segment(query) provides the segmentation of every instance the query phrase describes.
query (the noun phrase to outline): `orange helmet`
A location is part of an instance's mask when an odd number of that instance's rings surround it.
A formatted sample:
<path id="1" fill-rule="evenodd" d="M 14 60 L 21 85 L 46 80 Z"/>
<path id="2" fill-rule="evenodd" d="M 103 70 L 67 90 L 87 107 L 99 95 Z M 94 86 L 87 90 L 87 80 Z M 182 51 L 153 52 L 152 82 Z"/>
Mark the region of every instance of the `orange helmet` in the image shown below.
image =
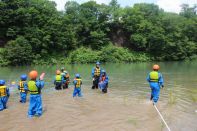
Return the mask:
<path id="1" fill-rule="evenodd" d="M 29 74 L 30 79 L 36 79 L 38 75 L 38 72 L 36 70 L 32 70 Z"/>
<path id="2" fill-rule="evenodd" d="M 154 66 L 153 64 L 153 70 L 159 70 L 160 66 L 159 68 L 159 65 L 155 64 Z"/>
<path id="3" fill-rule="evenodd" d="M 56 70 L 56 74 L 59 75 L 61 74 L 60 70 Z"/>

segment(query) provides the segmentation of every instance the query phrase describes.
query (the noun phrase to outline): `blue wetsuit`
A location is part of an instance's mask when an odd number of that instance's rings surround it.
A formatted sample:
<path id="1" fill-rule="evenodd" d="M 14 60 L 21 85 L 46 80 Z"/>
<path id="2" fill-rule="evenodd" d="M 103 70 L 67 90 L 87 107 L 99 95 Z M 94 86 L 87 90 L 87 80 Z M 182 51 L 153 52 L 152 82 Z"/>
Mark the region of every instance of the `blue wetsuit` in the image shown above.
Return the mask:
<path id="1" fill-rule="evenodd" d="M 157 103 L 158 99 L 159 99 L 160 91 L 160 87 L 163 86 L 164 81 L 161 73 L 155 71 L 153 71 L 149 73 L 147 77 L 147 82 L 148 80 L 151 90 L 151 100 L 153 100 L 153 102 Z M 151 79 L 151 73 L 152 73 L 155 72 L 157 77 L 155 78 L 157 79 Z M 158 73 L 158 75 L 156 74 Z"/>
<path id="2" fill-rule="evenodd" d="M 34 83 L 32 84 L 31 82 L 31 85 L 29 80 L 28 85 L 28 87 L 30 92 L 30 96 L 29 105 L 28 115 L 30 118 L 34 116 L 41 116 L 42 114 L 42 101 L 41 90 L 44 86 L 44 81 L 38 80 L 37 81 L 33 81 Z M 31 86 L 34 86 L 35 83 L 35 87 L 34 89 L 37 88 L 37 91 L 31 91 Z M 32 82 L 32 80 L 30 81 Z"/>
<path id="3" fill-rule="evenodd" d="M 5 88 L 5 95 L 1 95 L 3 96 L 0 95 L 0 112 L 1 111 L 7 108 L 7 106 L 6 105 L 10 95 L 9 88 Z M 0 87 L 1 89 L 1 85 Z"/>
<path id="4" fill-rule="evenodd" d="M 25 81 L 20 81 L 19 85 L 18 86 L 18 90 L 20 90 L 20 98 L 21 98 L 20 102 L 22 103 L 26 103 L 26 99 L 28 88 L 27 82 Z"/>

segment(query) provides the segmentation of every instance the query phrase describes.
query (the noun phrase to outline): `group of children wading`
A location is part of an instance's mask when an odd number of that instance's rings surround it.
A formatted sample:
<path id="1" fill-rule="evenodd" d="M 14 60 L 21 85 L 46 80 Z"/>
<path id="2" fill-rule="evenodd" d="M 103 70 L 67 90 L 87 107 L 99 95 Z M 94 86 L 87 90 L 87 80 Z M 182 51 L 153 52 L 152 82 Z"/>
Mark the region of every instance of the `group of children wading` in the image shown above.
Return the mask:
<path id="1" fill-rule="evenodd" d="M 28 117 L 31 118 L 35 116 L 37 116 L 37 117 L 41 116 L 43 111 L 42 104 L 42 98 L 41 91 L 44 86 L 44 81 L 43 81 L 45 74 L 46 73 L 42 73 L 38 78 L 38 73 L 36 70 L 32 70 L 29 74 L 29 81 L 27 81 L 27 75 L 24 74 L 22 75 L 18 85 L 18 89 L 20 92 L 20 102 L 22 103 L 26 103 L 27 94 L 29 93 L 30 94 L 29 98 L 29 102 Z M 159 99 L 160 87 L 164 87 L 162 74 L 158 72 L 159 68 L 159 65 L 154 65 L 153 67 L 153 71 L 151 71 L 148 75 L 147 80 L 150 84 L 151 92 L 151 96 L 150 100 L 152 100 L 155 105 Z M 109 78 L 105 70 L 100 67 L 100 63 L 96 61 L 96 66 L 93 68 L 91 73 L 93 82 L 92 89 L 97 89 L 99 88 L 103 93 L 107 93 L 108 89 L 108 86 Z M 56 74 L 54 82 L 55 88 L 57 90 L 66 89 L 69 87 L 70 79 L 69 73 L 62 67 L 61 70 L 56 70 Z M 6 105 L 9 98 L 10 94 L 9 88 L 5 85 L 5 80 L 0 80 L 0 111 L 1 111 L 7 108 Z M 81 75 L 77 73 L 73 81 L 74 88 L 73 93 L 73 97 L 82 97 L 82 89 L 81 91 L 82 80 Z"/>

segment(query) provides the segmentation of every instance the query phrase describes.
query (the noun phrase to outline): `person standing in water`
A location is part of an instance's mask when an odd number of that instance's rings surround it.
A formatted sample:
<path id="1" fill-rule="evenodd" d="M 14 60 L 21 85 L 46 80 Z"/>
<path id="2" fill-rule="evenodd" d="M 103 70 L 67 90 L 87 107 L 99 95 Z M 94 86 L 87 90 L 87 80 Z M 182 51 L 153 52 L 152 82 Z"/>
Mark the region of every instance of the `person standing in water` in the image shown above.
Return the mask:
<path id="1" fill-rule="evenodd" d="M 75 78 L 73 82 L 74 86 L 73 97 L 76 97 L 78 94 L 78 97 L 82 97 L 82 92 L 81 94 L 82 91 L 81 90 L 82 80 L 80 76 L 80 74 L 77 74 L 76 73 Z"/>
<path id="2" fill-rule="evenodd" d="M 0 80 L 0 111 L 1 111 L 7 108 L 6 104 L 7 104 L 8 99 L 10 95 L 9 88 L 8 89 L 5 85 L 5 80 Z"/>
<path id="3" fill-rule="evenodd" d="M 101 75 L 99 81 L 99 87 L 102 91 L 103 93 L 107 93 L 108 83 L 109 79 L 108 75 L 107 75 L 105 70 L 102 70 Z"/>
<path id="4" fill-rule="evenodd" d="M 162 87 L 163 89 L 164 85 L 164 81 L 161 73 L 158 72 L 160 68 L 159 65 L 153 65 L 153 71 L 152 71 L 148 74 L 147 81 L 149 82 L 151 90 L 151 96 L 150 100 L 154 102 L 152 103 L 155 104 L 158 102 L 160 93 L 160 87 Z"/>
<path id="5" fill-rule="evenodd" d="M 24 74 L 20 76 L 21 79 L 18 86 L 18 90 L 20 91 L 20 102 L 22 103 L 26 103 L 26 99 L 28 90 L 27 80 L 26 82 L 27 78 L 27 76 L 28 75 Z"/>
<path id="6" fill-rule="evenodd" d="M 41 90 L 44 86 L 44 82 L 43 79 L 45 74 L 43 72 L 42 74 L 39 79 L 40 80 L 36 80 L 36 79 L 38 75 L 37 71 L 34 70 L 29 73 L 30 81 L 28 83 L 28 87 L 30 94 L 29 106 L 28 113 L 28 117 L 31 118 L 34 116 L 38 116 L 38 117 L 42 115 L 42 103 Z"/>
<path id="7" fill-rule="evenodd" d="M 94 88 L 98 89 L 99 78 L 100 78 L 101 73 L 100 62 L 96 62 L 96 68 L 95 66 L 92 70 L 92 76 L 93 82 L 92 89 L 96 89 Z"/>
<path id="8" fill-rule="evenodd" d="M 56 70 L 56 74 L 54 82 L 55 88 L 57 90 L 61 90 L 62 82 L 62 78 L 60 70 Z"/>
<path id="9" fill-rule="evenodd" d="M 70 76 L 68 72 L 68 70 L 67 72 L 63 66 L 61 69 L 62 83 L 63 89 L 67 89 L 70 82 Z"/>

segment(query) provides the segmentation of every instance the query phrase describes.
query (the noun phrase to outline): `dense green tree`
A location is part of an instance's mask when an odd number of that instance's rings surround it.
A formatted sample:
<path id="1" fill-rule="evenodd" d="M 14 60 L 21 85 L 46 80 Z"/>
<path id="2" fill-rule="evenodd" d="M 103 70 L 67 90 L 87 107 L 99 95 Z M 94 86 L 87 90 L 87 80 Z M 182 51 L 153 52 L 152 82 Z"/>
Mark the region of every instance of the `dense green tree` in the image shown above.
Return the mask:
<path id="1" fill-rule="evenodd" d="M 9 60 L 11 65 L 30 65 L 32 62 L 33 55 L 34 55 L 32 51 L 32 48 L 29 42 L 24 37 L 20 36 L 16 38 L 16 40 L 9 41 L 7 45 L 5 47 L 5 56 L 7 60 Z"/>
<path id="2" fill-rule="evenodd" d="M 94 1 L 90 1 L 80 4 L 75 1 L 68 1 L 65 5 L 65 11 L 57 11 L 55 2 L 47 0 L 0 0 L 0 45 L 1 49 L 0 58 L 1 65 L 11 64 L 14 65 L 31 64 L 31 62 L 36 63 L 39 61 L 46 64 L 45 60 L 56 64 L 59 59 L 55 59 L 58 58 L 65 59 L 71 62 L 80 61 L 78 58 L 84 59 L 80 62 L 85 63 L 94 61 L 97 59 L 104 61 L 118 62 L 121 61 L 127 62 L 138 61 L 154 60 L 183 60 L 188 58 L 192 58 L 197 55 L 197 6 L 190 7 L 186 4 L 181 5 L 182 9 L 179 14 L 165 12 L 156 5 L 143 3 L 136 4 L 132 7 L 121 7 L 117 1 L 118 0 L 111 0 L 110 5 L 103 4 L 99 4 Z M 108 43 L 112 43 L 115 45 L 126 47 L 126 49 L 112 46 Z"/>
<path id="3" fill-rule="evenodd" d="M 189 7 L 189 5 L 187 4 L 183 4 L 181 5 L 182 9 L 180 13 L 180 15 L 185 16 L 183 17 L 189 18 L 196 17 L 197 13 L 197 2 L 196 5 L 192 6 L 194 7 Z"/>

